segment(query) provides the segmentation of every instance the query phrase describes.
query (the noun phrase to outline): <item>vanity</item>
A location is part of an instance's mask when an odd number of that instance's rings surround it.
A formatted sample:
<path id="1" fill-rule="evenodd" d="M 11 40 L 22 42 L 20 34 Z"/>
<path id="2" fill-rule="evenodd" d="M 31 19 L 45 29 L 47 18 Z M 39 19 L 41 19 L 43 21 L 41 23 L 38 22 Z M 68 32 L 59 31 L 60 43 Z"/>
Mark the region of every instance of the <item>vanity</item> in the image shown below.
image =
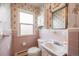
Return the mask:
<path id="1" fill-rule="evenodd" d="M 52 30 L 48 29 L 43 29 L 40 33 L 40 39 L 38 39 L 38 43 L 39 47 L 40 48 L 42 52 L 42 56 L 66 56 L 68 53 L 68 30 L 54 30 L 50 29 Z"/>
<path id="2" fill-rule="evenodd" d="M 67 53 L 68 50 L 66 49 L 68 49 L 66 45 L 60 44 L 61 43 L 51 41 L 49 42 L 38 40 L 40 43 L 39 44 L 39 48 L 40 48 L 42 52 L 42 56 L 66 56 L 68 52 Z"/>

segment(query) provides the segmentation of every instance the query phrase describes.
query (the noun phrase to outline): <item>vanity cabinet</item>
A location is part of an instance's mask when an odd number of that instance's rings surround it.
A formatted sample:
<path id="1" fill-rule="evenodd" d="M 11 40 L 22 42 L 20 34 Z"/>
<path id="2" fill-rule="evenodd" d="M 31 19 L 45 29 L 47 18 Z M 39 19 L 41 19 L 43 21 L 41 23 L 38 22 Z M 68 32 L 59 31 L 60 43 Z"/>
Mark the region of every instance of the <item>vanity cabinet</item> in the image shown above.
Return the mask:
<path id="1" fill-rule="evenodd" d="M 56 56 L 56 55 L 52 53 L 53 54 L 50 53 L 48 53 L 50 52 L 46 50 L 48 49 L 46 49 L 41 46 L 41 55 L 44 56 Z"/>
<path id="2" fill-rule="evenodd" d="M 52 56 L 43 48 L 41 49 L 42 53 L 42 56 Z"/>
<path id="3" fill-rule="evenodd" d="M 49 56 L 50 54 L 43 48 L 41 44 L 42 44 L 44 43 L 40 41 L 40 38 L 38 41 L 38 46 L 41 50 L 41 56 Z"/>
<path id="4" fill-rule="evenodd" d="M 44 49 L 42 45 L 44 42 L 39 39 L 38 40 L 38 46 L 41 50 L 41 56 L 50 56 L 52 55 L 47 52 L 49 51 L 46 51 L 45 47 Z"/>

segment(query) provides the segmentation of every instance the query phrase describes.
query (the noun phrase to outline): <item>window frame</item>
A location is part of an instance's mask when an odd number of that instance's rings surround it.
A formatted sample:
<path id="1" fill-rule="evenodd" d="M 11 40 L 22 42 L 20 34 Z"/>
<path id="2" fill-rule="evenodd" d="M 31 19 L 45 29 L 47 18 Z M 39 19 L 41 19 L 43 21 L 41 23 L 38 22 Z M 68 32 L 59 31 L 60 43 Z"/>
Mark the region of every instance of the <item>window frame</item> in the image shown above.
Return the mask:
<path id="1" fill-rule="evenodd" d="M 27 11 L 29 10 L 20 9 L 19 12 L 19 34 L 18 32 L 19 36 L 25 36 L 34 35 L 35 29 L 34 31 L 35 19 L 35 14 L 33 12 Z M 25 23 L 20 23 L 20 12 L 23 12 L 33 15 L 33 24 Z M 34 26 L 33 27 L 33 34 L 29 34 L 23 35 L 21 33 L 21 24 L 30 25 Z"/>

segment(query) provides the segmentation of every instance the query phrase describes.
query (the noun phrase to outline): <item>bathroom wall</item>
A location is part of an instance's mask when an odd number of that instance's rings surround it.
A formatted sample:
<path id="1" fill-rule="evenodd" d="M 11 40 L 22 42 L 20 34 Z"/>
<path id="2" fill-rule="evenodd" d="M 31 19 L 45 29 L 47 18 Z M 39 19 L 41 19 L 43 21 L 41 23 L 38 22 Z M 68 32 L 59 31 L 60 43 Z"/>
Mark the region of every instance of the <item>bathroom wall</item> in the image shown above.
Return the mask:
<path id="1" fill-rule="evenodd" d="M 3 38 L 0 42 L 0 55 L 5 56 L 3 55 L 7 56 L 5 55 L 10 55 L 11 43 L 11 18 L 10 14 L 11 16 L 10 11 L 10 4 L 6 4 L 8 3 L 4 4 L 0 4 L 0 22 L 1 20 L 0 30 L 1 28 L 4 35 Z"/>
<path id="2" fill-rule="evenodd" d="M 78 4 L 79 4 L 79 3 L 78 3 L 72 3 L 68 5 L 68 20 L 69 18 L 68 23 L 68 28 L 79 28 L 79 10 L 79 6 L 76 6 Z M 76 11 L 75 8 L 77 7 L 78 9 Z M 72 8 L 72 6 L 73 6 L 73 7 Z M 78 13 L 77 14 L 77 12 L 78 12 Z"/>
<path id="3" fill-rule="evenodd" d="M 46 3 L 45 6 L 45 27 L 47 28 L 51 28 L 51 24 L 52 14 L 50 11 L 51 11 L 50 6 L 51 6 L 50 3 Z"/>
<path id="4" fill-rule="evenodd" d="M 71 56 L 78 56 L 79 54 L 79 28 L 78 30 L 79 27 L 79 6 L 76 6 L 78 4 L 79 5 L 79 3 L 71 3 L 70 5 L 69 3 L 68 10 L 68 28 L 72 28 L 73 29 L 69 29 L 68 33 L 68 37 L 69 41 L 68 39 L 69 44 L 68 49 L 68 55 Z M 77 7 L 78 9 L 74 9 Z M 73 7 L 72 8 L 72 6 L 73 6 Z M 77 14 L 77 12 L 78 12 L 78 13 Z"/>
<path id="5" fill-rule="evenodd" d="M 11 19 L 12 33 L 12 55 L 16 55 L 14 54 L 20 51 L 25 50 L 26 50 L 30 47 L 35 46 L 37 46 L 37 34 L 35 35 L 21 36 L 19 36 L 17 35 L 19 27 L 18 25 L 19 23 L 18 22 L 19 18 L 19 14 L 18 13 L 20 9 L 23 9 L 27 11 L 33 12 L 35 15 L 35 21 L 36 23 L 37 18 L 36 18 L 39 13 L 39 9 L 40 10 L 38 6 L 34 6 L 28 3 L 18 4 L 20 3 L 16 4 L 18 3 L 15 3 L 11 4 L 11 17 L 12 21 Z M 37 28 L 37 24 L 35 23 L 35 30 Z M 25 44 L 24 46 L 22 45 Z"/>
<path id="6" fill-rule="evenodd" d="M 68 44 L 68 31 L 66 30 L 58 30 L 46 29 L 42 29 L 40 32 L 40 39 L 45 40 L 47 40 L 51 41 L 52 40 L 57 41 L 61 43 Z"/>
<path id="7" fill-rule="evenodd" d="M 69 29 L 68 32 L 68 40 L 69 38 L 68 43 L 69 43 L 68 46 L 68 55 L 71 56 L 79 56 L 79 29 Z"/>

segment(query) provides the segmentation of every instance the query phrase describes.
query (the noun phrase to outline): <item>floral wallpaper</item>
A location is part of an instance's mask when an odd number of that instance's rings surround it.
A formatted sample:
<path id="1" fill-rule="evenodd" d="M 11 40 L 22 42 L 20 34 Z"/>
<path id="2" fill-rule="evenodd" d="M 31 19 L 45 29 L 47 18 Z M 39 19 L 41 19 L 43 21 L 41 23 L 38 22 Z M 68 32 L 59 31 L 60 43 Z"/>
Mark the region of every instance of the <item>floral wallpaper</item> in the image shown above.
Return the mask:
<path id="1" fill-rule="evenodd" d="M 17 34 L 17 32 L 18 26 L 17 28 L 18 24 L 18 21 L 19 17 L 18 13 L 19 9 L 22 9 L 27 10 L 34 13 L 35 15 L 35 19 L 36 19 L 38 14 L 39 14 L 40 10 L 40 7 L 38 6 L 32 5 L 28 3 L 12 3 L 11 6 L 11 19 L 12 25 L 11 23 L 12 28 L 12 32 L 16 34 Z M 36 22 L 38 21 L 34 21 Z M 35 26 L 36 26 L 36 25 L 35 24 Z"/>

